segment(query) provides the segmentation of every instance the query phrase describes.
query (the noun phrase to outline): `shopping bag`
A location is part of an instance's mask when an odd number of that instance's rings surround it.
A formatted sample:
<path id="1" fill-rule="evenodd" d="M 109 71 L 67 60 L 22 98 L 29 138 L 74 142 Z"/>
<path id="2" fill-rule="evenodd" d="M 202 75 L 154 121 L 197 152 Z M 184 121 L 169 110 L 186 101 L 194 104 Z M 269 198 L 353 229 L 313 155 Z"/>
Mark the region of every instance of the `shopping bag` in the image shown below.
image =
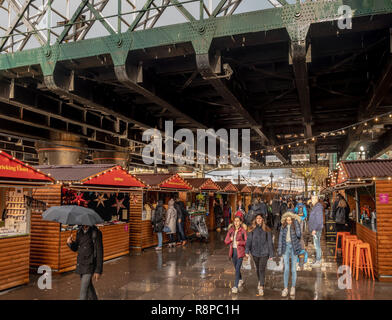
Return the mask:
<path id="1" fill-rule="evenodd" d="M 283 257 L 278 257 L 280 258 L 273 259 L 269 259 L 267 263 L 267 269 L 271 271 L 283 271 Z"/>
<path id="2" fill-rule="evenodd" d="M 251 265 L 250 258 L 245 259 L 244 257 L 242 265 L 242 269 L 247 270 L 251 270 Z"/>

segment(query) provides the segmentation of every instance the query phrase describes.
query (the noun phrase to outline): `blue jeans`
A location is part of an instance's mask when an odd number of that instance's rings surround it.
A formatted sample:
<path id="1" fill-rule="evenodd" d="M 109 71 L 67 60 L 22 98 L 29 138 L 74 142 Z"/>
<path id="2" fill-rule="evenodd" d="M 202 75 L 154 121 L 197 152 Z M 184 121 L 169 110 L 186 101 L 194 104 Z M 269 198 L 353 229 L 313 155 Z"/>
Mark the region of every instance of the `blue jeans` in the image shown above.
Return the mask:
<path id="1" fill-rule="evenodd" d="M 162 247 L 163 238 L 162 233 L 163 232 L 157 232 L 158 240 L 158 247 Z"/>
<path id="2" fill-rule="evenodd" d="M 182 219 L 181 222 L 177 222 L 177 241 L 185 241 L 186 239 L 186 237 L 184 231 L 184 222 Z"/>
<path id="3" fill-rule="evenodd" d="M 233 252 L 232 261 L 235 268 L 235 280 L 234 287 L 238 288 L 239 280 L 243 279 L 242 278 L 241 272 L 241 268 L 243 260 L 243 258 L 238 258 L 237 249 L 235 248 L 233 248 Z"/>
<path id="4" fill-rule="evenodd" d="M 286 243 L 286 249 L 284 255 L 284 288 L 288 288 L 288 283 L 290 271 L 290 256 L 291 258 L 291 263 L 292 283 L 292 287 L 295 287 L 296 283 L 297 271 L 297 261 L 298 257 L 294 252 L 291 242 L 287 242 L 289 243 Z"/>
<path id="5" fill-rule="evenodd" d="M 321 241 L 321 235 L 322 231 L 316 231 L 316 235 L 313 236 L 313 242 L 315 247 L 316 253 L 316 262 L 320 262 L 321 260 L 322 255 L 321 246 L 320 239 Z"/>

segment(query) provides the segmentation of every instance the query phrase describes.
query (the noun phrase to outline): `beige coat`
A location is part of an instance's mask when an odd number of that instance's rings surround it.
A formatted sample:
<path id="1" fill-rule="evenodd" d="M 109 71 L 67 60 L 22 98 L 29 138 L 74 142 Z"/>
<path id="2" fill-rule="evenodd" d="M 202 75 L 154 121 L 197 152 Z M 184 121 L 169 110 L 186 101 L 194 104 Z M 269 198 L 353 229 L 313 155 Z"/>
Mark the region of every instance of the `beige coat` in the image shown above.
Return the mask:
<path id="1" fill-rule="evenodd" d="M 175 200 L 171 199 L 168 204 L 168 209 L 166 213 L 165 227 L 166 226 L 168 226 L 170 229 L 172 231 L 167 234 L 175 234 L 176 232 L 177 210 L 174 207 L 174 201 Z"/>

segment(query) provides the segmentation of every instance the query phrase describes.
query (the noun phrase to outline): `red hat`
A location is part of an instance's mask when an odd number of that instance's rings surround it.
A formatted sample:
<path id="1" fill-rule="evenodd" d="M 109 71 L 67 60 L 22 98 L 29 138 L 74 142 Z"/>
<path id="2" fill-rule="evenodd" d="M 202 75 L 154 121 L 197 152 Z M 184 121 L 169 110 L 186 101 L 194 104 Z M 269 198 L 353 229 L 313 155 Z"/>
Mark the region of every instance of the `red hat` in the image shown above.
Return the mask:
<path id="1" fill-rule="evenodd" d="M 235 217 L 239 217 L 242 221 L 243 219 L 243 212 L 240 210 L 238 210 L 235 215 Z"/>

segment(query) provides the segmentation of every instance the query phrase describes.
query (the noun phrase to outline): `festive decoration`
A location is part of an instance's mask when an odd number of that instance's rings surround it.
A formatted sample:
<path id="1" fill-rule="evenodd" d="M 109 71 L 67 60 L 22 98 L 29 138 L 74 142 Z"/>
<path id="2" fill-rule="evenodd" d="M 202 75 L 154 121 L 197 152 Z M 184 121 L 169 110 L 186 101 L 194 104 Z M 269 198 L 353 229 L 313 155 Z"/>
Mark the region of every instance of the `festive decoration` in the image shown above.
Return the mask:
<path id="1" fill-rule="evenodd" d="M 79 206 L 85 206 L 87 205 L 89 201 L 88 201 L 84 199 L 83 198 L 83 193 L 78 192 L 75 198 L 72 202 L 72 203 L 76 203 Z"/>
<path id="2" fill-rule="evenodd" d="M 116 199 L 116 204 L 112 205 L 112 207 L 116 207 L 117 209 L 117 215 L 119 212 L 121 208 L 126 209 L 126 208 L 123 204 L 124 199 L 118 200 L 120 199 Z"/>
<path id="3" fill-rule="evenodd" d="M 108 200 L 106 199 L 104 194 L 99 194 L 95 200 L 93 200 L 97 202 L 97 206 L 98 208 L 101 204 L 104 208 L 105 207 L 104 202 L 104 201 Z"/>

